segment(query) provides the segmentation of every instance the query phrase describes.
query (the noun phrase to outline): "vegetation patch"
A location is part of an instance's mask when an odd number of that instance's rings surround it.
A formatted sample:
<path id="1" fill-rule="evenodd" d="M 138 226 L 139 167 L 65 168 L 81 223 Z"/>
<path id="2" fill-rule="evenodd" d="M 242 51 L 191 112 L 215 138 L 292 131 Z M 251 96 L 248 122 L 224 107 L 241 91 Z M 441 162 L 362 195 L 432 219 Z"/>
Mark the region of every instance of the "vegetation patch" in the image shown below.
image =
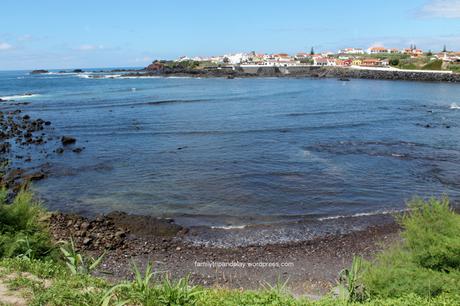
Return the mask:
<path id="1" fill-rule="evenodd" d="M 44 219 L 46 219 L 46 213 L 38 203 L 34 201 L 31 193 L 26 191 L 21 191 L 15 198 L 11 204 L 7 204 L 7 191 L 3 188 L 0 192 L 0 258 L 21 256 L 29 258 L 44 258 L 52 255 L 54 247 L 47 229 L 47 225 Z"/>
<path id="2" fill-rule="evenodd" d="M 423 70 L 442 70 L 443 61 L 441 60 L 433 60 L 422 67 Z"/>
<path id="3" fill-rule="evenodd" d="M 369 263 L 363 277 L 363 284 L 371 297 L 402 297 L 412 294 L 429 299 L 444 294 L 460 294 L 460 216 L 450 209 L 448 200 L 445 198 L 441 200 L 430 199 L 427 203 L 419 199 L 413 201 L 409 204 L 410 212 L 401 217 L 399 221 L 404 229 L 402 235 L 404 239 L 402 243 L 379 255 L 374 263 Z"/>

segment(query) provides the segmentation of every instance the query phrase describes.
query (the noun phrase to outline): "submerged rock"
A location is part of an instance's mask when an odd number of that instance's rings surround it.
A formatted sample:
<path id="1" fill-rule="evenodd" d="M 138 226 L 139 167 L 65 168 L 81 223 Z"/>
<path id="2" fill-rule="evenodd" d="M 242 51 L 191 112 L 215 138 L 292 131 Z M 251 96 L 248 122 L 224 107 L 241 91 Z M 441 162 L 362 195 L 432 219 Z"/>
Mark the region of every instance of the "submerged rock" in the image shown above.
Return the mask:
<path id="1" fill-rule="evenodd" d="M 66 136 L 62 136 L 61 141 L 61 142 L 64 146 L 67 145 L 68 145 L 76 143 L 76 139 L 74 137 Z"/>

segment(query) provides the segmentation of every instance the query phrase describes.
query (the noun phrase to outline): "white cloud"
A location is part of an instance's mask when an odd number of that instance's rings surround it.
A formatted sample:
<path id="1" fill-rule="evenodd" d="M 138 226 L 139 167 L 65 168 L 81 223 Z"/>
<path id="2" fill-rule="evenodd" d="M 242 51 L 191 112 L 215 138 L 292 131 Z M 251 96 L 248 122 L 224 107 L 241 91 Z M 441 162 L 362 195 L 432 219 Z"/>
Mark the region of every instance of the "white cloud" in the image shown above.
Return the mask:
<path id="1" fill-rule="evenodd" d="M 32 35 L 28 34 L 24 34 L 26 35 L 19 36 L 17 39 L 17 40 L 22 42 L 29 41 L 33 39 Z"/>
<path id="2" fill-rule="evenodd" d="M 420 12 L 419 12 L 421 16 L 431 17 L 450 18 L 460 18 L 460 0 L 431 0 L 421 8 Z"/>
<path id="3" fill-rule="evenodd" d="M 104 46 L 102 45 L 98 45 L 84 44 L 77 47 L 77 50 L 84 51 L 90 51 L 100 49 L 104 49 Z"/>
<path id="4" fill-rule="evenodd" d="M 9 44 L 4 42 L 0 42 L 0 51 L 8 50 L 12 48 L 12 45 Z"/>

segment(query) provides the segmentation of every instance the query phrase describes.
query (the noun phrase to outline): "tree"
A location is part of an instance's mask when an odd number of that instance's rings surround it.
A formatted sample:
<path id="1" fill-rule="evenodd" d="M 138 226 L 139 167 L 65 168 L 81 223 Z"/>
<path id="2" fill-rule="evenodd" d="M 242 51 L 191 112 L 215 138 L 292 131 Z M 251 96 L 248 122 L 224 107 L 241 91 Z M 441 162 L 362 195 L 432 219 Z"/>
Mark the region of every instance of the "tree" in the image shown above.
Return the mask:
<path id="1" fill-rule="evenodd" d="M 431 49 L 427 52 L 427 56 L 432 56 L 433 54 L 431 50 Z"/>
<path id="2" fill-rule="evenodd" d="M 391 60 L 390 58 L 389 64 L 392 66 L 398 66 L 400 61 L 399 60 L 398 58 L 392 58 Z"/>
<path id="3" fill-rule="evenodd" d="M 447 52 L 447 50 L 446 45 L 444 45 L 442 53 L 443 52 Z"/>
<path id="4" fill-rule="evenodd" d="M 311 47 L 310 55 L 314 55 L 315 53 L 314 49 L 315 48 Z"/>

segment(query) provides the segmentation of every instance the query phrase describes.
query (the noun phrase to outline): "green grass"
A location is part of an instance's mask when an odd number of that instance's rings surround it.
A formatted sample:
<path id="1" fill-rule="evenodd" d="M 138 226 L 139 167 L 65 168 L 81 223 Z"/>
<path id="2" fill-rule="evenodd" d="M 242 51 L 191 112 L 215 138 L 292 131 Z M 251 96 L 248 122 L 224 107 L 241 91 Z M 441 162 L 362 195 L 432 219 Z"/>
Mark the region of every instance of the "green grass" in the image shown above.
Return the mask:
<path id="1" fill-rule="evenodd" d="M 30 192 L 22 191 L 17 195 L 11 204 L 7 204 L 7 192 L 3 188 L 0 192 L 0 258 L 7 257 L 24 256 L 30 258 L 43 258 L 51 255 L 54 248 L 51 242 L 50 236 L 47 231 L 46 224 L 40 220 L 45 217 L 45 213 L 41 206 L 34 200 Z"/>
<path id="2" fill-rule="evenodd" d="M 0 281 L 7 284 L 11 290 L 18 290 L 27 300 L 30 305 L 177 305 L 217 306 L 250 305 L 308 306 L 312 305 L 323 306 L 358 305 L 381 306 L 394 305 L 460 305 L 460 216 L 451 210 L 447 199 L 425 201 L 417 199 L 409 203 L 410 211 L 397 219 L 404 229 L 402 233 L 403 241 L 380 254 L 371 262 L 355 258 L 350 269 L 343 270 L 339 278 L 340 296 L 328 295 L 317 302 L 301 297 L 293 297 L 288 291 L 285 283 L 254 290 L 234 290 L 219 288 L 206 288 L 191 285 L 186 277 L 174 281 L 164 274 L 159 278 L 153 276 L 157 273 L 150 264 L 143 272 L 133 265 L 134 280 L 129 282 L 113 283 L 90 275 L 90 269 L 85 269 L 86 273 L 76 273 L 66 265 L 66 255 L 59 259 L 48 254 L 56 249 L 51 242 L 45 226 L 40 220 L 45 213 L 28 192 L 21 192 L 12 204 L 5 204 L 4 192 L 0 208 L 1 232 Z M 15 242 L 26 236 L 29 242 L 26 248 Z M 74 258 L 87 259 L 73 248 Z"/>
<path id="3" fill-rule="evenodd" d="M 450 64 L 447 69 L 453 71 L 455 73 L 460 73 L 460 64 Z"/>
<path id="4" fill-rule="evenodd" d="M 420 69 L 427 70 L 442 70 L 442 66 L 443 62 L 442 60 L 436 60 L 432 61 L 421 67 L 423 68 Z"/>
<path id="5" fill-rule="evenodd" d="M 378 305 L 386 306 L 391 305 L 460 305 L 460 295 L 443 293 L 433 298 L 428 298 L 412 293 L 399 297 L 375 297 L 363 302 L 350 302 L 327 296 L 319 301 L 312 301 L 305 298 L 295 298 L 286 291 L 273 288 L 262 289 L 257 291 L 245 290 L 211 289 L 191 286 L 183 279 L 169 284 L 148 282 L 148 286 L 138 287 L 137 281 L 118 284 L 116 295 L 111 297 L 106 305 L 156 305 L 181 305 L 224 306 L 243 305 L 254 306 L 258 305 L 303 306 Z M 8 282 L 10 288 L 20 289 L 28 299 L 30 305 L 102 305 L 106 301 L 108 292 L 113 293 L 113 285 L 104 280 L 87 275 L 68 273 L 62 266 L 39 260 L 28 260 L 16 258 L 0 261 L 0 267 L 3 267 L 5 273 L 21 271 L 27 271 L 40 277 L 39 281 L 23 276 L 18 276 Z"/>

